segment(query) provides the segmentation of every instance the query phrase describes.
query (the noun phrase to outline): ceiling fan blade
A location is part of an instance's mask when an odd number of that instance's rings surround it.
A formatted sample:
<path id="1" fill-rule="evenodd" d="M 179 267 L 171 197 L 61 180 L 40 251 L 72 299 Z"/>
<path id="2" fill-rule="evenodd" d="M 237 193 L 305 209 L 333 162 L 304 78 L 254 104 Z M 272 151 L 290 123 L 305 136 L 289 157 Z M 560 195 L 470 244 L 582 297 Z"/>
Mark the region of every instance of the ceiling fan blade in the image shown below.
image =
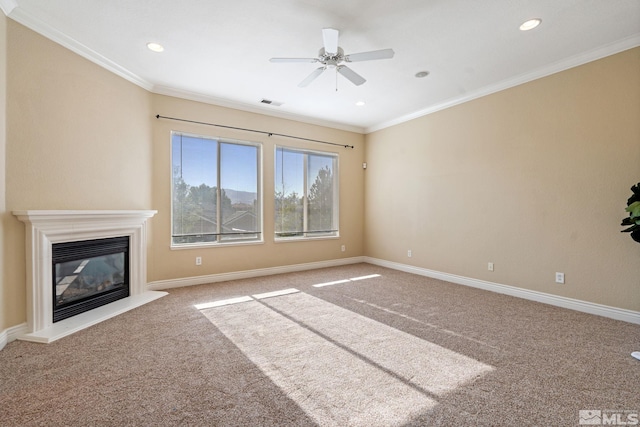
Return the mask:
<path id="1" fill-rule="evenodd" d="M 322 30 L 323 34 L 324 49 L 327 54 L 336 54 L 338 51 L 338 43 L 339 31 L 335 29 L 329 28 L 325 28 Z"/>
<path id="2" fill-rule="evenodd" d="M 298 85 L 298 87 L 305 87 L 307 86 L 321 74 L 322 74 L 326 67 L 320 67 L 315 70 L 301 82 Z"/>
<path id="3" fill-rule="evenodd" d="M 393 58 L 394 54 L 393 49 L 384 49 L 380 50 L 345 55 L 345 61 L 350 62 L 355 62 L 372 60 L 387 59 Z"/>
<path id="4" fill-rule="evenodd" d="M 272 58 L 271 57 L 270 62 L 275 63 L 293 63 L 297 62 L 312 63 L 318 62 L 318 58 Z"/>
<path id="5" fill-rule="evenodd" d="M 354 84 L 358 86 L 361 85 L 366 82 L 366 79 L 365 79 L 351 69 L 346 66 L 342 65 L 341 65 L 337 67 L 337 72 L 341 74 L 346 78 L 352 82 Z"/>

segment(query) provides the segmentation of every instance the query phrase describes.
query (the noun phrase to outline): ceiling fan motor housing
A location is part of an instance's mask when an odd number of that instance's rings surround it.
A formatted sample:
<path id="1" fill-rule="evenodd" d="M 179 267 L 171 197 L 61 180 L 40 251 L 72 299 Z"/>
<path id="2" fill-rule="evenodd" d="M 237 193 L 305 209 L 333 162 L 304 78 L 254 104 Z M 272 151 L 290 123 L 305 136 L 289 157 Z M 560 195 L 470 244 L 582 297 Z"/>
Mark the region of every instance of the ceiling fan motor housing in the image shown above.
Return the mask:
<path id="1" fill-rule="evenodd" d="M 338 52 L 334 54 L 327 53 L 323 46 L 319 51 L 318 56 L 321 63 L 330 68 L 334 68 L 338 66 L 339 63 L 345 60 L 343 48 L 338 47 Z"/>

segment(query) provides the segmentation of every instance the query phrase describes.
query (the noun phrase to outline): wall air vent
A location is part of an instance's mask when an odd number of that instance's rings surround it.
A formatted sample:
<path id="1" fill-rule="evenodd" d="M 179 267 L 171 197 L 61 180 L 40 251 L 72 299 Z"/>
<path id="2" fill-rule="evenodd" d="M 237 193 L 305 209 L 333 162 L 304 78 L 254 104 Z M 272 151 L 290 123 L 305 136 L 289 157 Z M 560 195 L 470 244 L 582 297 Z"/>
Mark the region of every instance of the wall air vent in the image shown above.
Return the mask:
<path id="1" fill-rule="evenodd" d="M 280 106 L 284 103 L 280 102 L 266 99 L 262 99 L 260 102 L 264 104 L 275 106 Z"/>

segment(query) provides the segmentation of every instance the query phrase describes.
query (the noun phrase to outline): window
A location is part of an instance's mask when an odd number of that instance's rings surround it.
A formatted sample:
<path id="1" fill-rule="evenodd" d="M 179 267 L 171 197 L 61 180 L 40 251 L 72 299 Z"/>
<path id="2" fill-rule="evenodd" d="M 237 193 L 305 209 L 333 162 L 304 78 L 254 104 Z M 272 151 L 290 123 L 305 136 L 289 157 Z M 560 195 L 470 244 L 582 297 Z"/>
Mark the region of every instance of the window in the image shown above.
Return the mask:
<path id="1" fill-rule="evenodd" d="M 172 132 L 172 245 L 182 245 L 208 243 L 223 243 L 262 240 L 261 222 L 260 169 L 261 149 L 260 145 L 251 143 L 216 139 Z"/>
<path id="2" fill-rule="evenodd" d="M 337 154 L 297 150 L 288 148 L 276 147 L 275 189 L 275 238 L 296 238 L 330 236 L 338 236 L 338 158 Z"/>

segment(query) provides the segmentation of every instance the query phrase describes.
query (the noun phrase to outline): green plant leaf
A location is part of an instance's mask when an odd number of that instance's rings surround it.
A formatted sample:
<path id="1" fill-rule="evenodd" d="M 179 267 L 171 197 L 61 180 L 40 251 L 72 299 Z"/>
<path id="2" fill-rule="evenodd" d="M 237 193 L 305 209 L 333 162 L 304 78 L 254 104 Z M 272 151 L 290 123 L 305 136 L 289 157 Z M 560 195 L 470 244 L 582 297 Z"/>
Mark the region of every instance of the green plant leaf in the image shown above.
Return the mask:
<path id="1" fill-rule="evenodd" d="M 626 205 L 630 205 L 635 202 L 640 201 L 640 183 L 637 184 L 631 187 L 632 194 L 630 198 L 628 200 Z"/>
<path id="2" fill-rule="evenodd" d="M 625 209 L 626 211 L 630 213 L 630 217 L 633 218 L 640 217 L 640 201 L 635 201 L 637 202 L 634 202 Z"/>
<path id="3" fill-rule="evenodd" d="M 631 226 L 621 231 L 624 232 L 630 232 L 631 238 L 640 244 L 640 181 L 639 183 L 631 187 L 632 195 L 627 201 L 627 207 L 625 210 L 629 213 L 629 217 L 623 219 L 621 225 L 622 226 Z"/>

